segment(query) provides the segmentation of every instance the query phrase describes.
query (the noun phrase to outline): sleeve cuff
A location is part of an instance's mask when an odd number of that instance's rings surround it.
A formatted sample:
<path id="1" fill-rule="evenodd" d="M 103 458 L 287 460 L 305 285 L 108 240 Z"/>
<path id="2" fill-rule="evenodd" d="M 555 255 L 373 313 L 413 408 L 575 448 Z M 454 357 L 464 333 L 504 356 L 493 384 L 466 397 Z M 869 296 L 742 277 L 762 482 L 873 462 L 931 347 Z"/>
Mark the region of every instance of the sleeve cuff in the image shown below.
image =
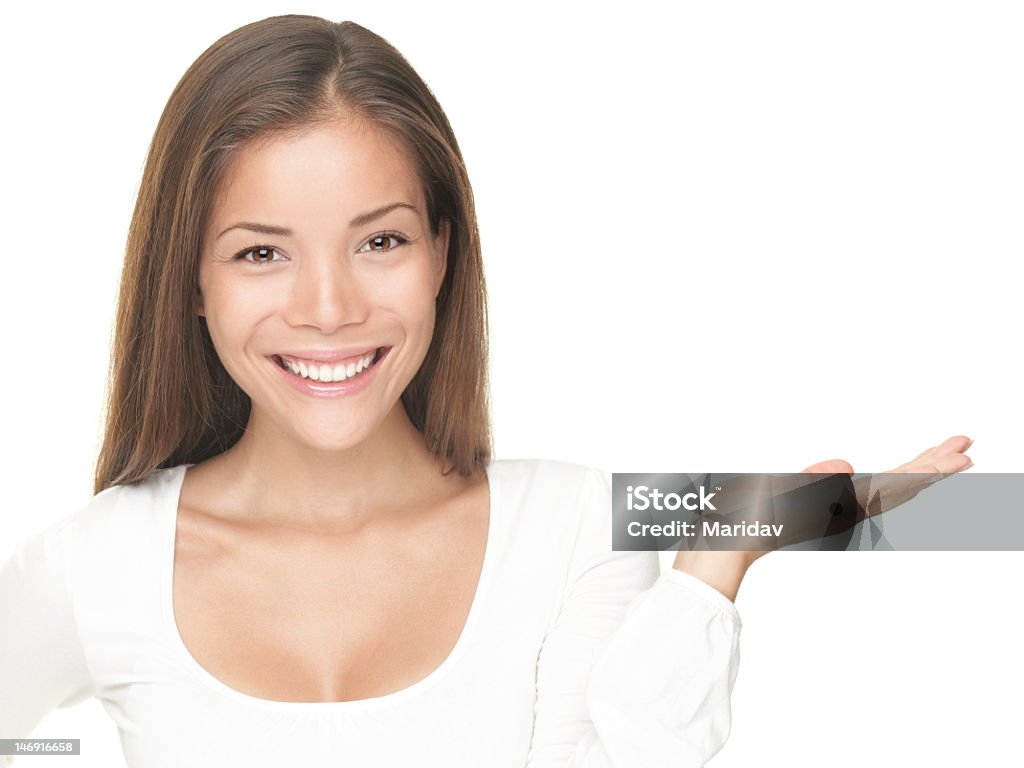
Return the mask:
<path id="1" fill-rule="evenodd" d="M 659 581 L 676 585 L 700 596 L 712 606 L 730 616 L 736 623 L 738 628 L 742 628 L 742 621 L 734 602 L 716 589 L 699 578 L 672 566 L 660 574 Z"/>

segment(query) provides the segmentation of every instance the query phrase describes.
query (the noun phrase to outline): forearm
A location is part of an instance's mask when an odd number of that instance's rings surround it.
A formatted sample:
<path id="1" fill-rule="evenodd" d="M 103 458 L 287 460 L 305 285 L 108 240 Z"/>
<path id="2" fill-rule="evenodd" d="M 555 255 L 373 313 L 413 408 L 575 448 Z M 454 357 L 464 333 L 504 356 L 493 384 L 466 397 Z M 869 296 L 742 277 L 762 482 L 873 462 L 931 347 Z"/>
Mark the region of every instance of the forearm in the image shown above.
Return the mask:
<path id="1" fill-rule="evenodd" d="M 717 590 L 734 602 L 741 582 L 749 566 L 756 558 L 759 553 L 742 551 L 701 551 L 679 550 L 672 567 L 697 577 Z"/>

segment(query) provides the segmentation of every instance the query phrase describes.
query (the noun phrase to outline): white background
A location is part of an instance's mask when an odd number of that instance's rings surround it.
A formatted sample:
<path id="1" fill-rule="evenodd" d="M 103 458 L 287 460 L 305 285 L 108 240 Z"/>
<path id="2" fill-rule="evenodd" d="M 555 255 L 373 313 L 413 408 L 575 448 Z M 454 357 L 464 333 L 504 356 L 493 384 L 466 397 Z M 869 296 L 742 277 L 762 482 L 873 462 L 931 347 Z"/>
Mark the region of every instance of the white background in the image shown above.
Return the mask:
<path id="1" fill-rule="evenodd" d="M 972 472 L 1021 472 L 1020 276 L 1024 163 L 1024 15 L 1019 4 L 984 2 L 790 2 L 518 4 L 503 6 L 373 2 L 190 3 L 116 10 L 104 4 L 17 6 L 2 24 L 3 247 L 0 312 L 7 369 L 1 387 L 6 459 L 1 465 L 0 551 L 89 499 L 100 425 L 113 310 L 126 233 L 148 143 L 170 91 L 192 61 L 218 37 L 247 22 L 291 11 L 357 21 L 395 43 L 437 94 L 459 138 L 476 194 L 491 300 L 493 398 L 497 457 L 553 457 L 620 471 L 794 472 L 822 459 L 844 458 L 859 472 L 884 472 L 952 434 L 974 437 Z M 1024 626 L 1020 612 L 1021 553 L 789 553 L 775 553 L 752 566 L 736 600 L 745 625 L 731 736 L 713 766 L 1019 765 Z M 83 738 L 82 758 L 24 758 L 25 765 L 122 765 L 115 727 L 95 700 L 48 716 L 35 735 Z"/>

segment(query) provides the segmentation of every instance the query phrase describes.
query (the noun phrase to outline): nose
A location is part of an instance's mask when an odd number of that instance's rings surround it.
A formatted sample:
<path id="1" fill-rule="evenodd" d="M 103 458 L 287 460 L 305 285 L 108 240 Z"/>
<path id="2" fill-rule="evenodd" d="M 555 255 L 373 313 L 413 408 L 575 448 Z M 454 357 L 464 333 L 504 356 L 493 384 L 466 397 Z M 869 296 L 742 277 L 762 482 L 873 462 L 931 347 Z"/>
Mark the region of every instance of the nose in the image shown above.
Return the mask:
<path id="1" fill-rule="evenodd" d="M 350 263 L 336 252 L 330 253 L 314 254 L 300 264 L 289 292 L 285 320 L 292 326 L 310 325 L 315 327 L 325 334 L 330 334 L 344 325 L 361 323 L 366 320 L 369 313 L 370 303 L 367 289 Z"/>

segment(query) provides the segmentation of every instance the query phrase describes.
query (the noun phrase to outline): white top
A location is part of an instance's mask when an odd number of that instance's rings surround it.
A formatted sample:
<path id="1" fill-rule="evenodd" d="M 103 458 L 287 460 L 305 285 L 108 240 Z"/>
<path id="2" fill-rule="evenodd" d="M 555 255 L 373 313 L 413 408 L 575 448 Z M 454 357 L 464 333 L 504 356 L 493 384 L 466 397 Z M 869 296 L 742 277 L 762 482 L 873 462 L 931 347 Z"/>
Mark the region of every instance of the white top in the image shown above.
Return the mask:
<path id="1" fill-rule="evenodd" d="M 657 552 L 612 552 L 611 474 L 561 460 L 494 460 L 487 469 L 491 504 L 489 532 L 480 580 L 464 629 L 450 655 L 426 678 L 393 694 L 345 702 L 281 702 L 245 695 L 212 676 L 190 655 L 177 630 L 172 611 L 172 569 L 179 494 L 187 465 L 158 470 L 137 484 L 107 488 L 84 506 L 23 541 L 0 569 L 0 738 L 26 738 L 47 712 L 96 696 L 116 724 L 129 768 L 307 765 L 580 768 L 701 766 L 725 744 L 731 725 L 730 698 L 738 669 L 741 622 L 734 603 L 702 580 L 674 568 L 660 574 Z"/>

